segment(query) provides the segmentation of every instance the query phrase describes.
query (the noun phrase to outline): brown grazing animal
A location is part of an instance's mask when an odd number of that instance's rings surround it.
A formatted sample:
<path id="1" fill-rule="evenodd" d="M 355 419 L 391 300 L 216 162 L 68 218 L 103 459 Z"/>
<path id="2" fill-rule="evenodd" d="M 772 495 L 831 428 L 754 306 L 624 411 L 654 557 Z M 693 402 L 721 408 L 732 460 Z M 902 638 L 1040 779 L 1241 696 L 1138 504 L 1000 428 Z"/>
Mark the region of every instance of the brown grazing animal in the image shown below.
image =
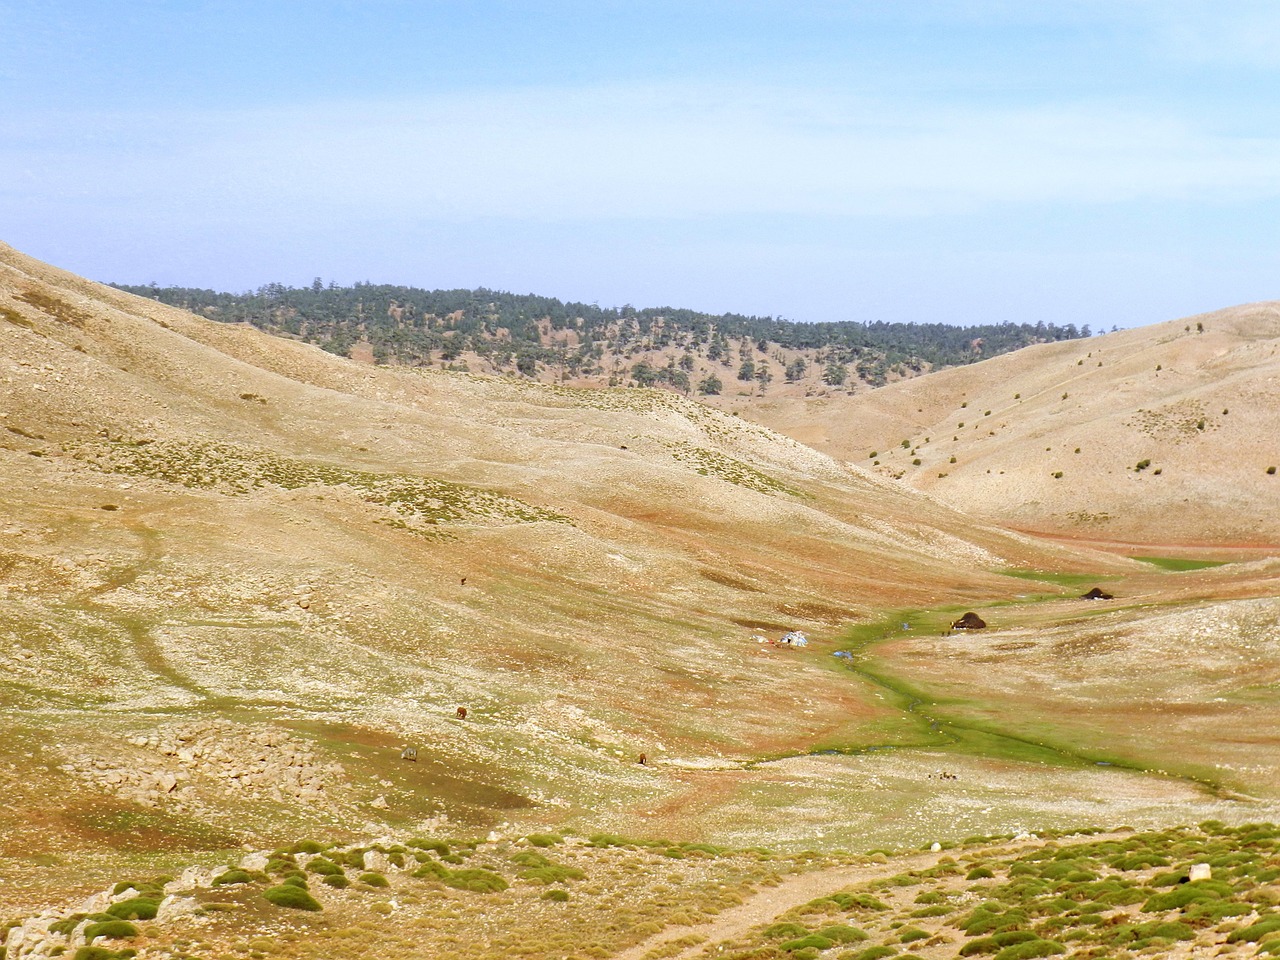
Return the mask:
<path id="1" fill-rule="evenodd" d="M 468 714 L 467 708 L 463 707 L 458 707 L 457 710 L 456 715 L 458 719 L 466 719 Z"/>
<path id="2" fill-rule="evenodd" d="M 647 765 L 647 755 L 644 753 L 640 753 L 638 761 L 640 765 Z"/>

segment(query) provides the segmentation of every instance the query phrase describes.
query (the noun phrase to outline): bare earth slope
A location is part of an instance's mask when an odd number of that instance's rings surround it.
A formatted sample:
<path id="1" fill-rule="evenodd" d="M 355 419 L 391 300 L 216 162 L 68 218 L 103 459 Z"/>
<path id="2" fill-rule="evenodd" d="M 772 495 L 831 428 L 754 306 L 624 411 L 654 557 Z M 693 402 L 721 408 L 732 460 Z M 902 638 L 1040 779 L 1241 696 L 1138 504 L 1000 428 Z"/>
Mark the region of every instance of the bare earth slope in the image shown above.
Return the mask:
<path id="1" fill-rule="evenodd" d="M 1120 565 L 1009 535 L 740 419 L 659 392 L 570 390 L 442 373 L 371 369 L 245 328 L 228 328 L 84 280 L 0 248 L 0 480 L 7 490 L 0 536 L 0 606 L 5 640 L 0 695 L 17 723 L 6 748 L 28 773 L 5 813 L 16 832 L 91 844 L 140 804 L 151 838 L 230 839 L 280 815 L 350 824 L 415 823 L 440 814 L 490 824 L 516 815 L 539 820 L 643 814 L 696 833 L 676 798 L 703 787 L 697 770 L 773 754 L 882 740 L 893 714 L 822 654 L 847 626 L 882 608 L 1009 597 L 1023 586 L 994 571 L 1034 563 Z M 805 628 L 820 644 L 807 656 L 762 650 L 751 634 Z M 416 765 L 397 759 L 405 745 L 418 747 Z"/>
<path id="2" fill-rule="evenodd" d="M 1280 465 L 1280 304 L 1260 303 L 1089 339 L 1036 346 L 970 366 L 950 369 L 855 396 L 768 401 L 741 409 L 741 413 L 843 460 L 869 467 L 967 511 L 1022 528 L 1080 538 L 1166 545 L 1272 545 L 1280 543 L 1280 475 L 1266 472 Z"/>

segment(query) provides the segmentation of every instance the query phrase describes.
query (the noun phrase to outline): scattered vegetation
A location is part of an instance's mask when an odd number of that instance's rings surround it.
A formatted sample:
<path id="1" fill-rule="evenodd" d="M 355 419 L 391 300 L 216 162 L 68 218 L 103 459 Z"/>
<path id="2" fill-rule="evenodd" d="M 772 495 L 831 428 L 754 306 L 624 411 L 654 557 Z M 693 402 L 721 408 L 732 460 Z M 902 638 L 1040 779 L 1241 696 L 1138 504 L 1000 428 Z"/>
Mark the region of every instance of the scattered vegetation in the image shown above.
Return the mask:
<path id="1" fill-rule="evenodd" d="M 1090 329 L 1041 323 L 960 326 L 872 322 L 802 323 L 780 318 L 707 313 L 675 308 L 612 308 L 490 290 L 435 290 L 363 283 L 346 288 L 316 282 L 304 288 L 271 283 L 253 292 L 235 294 L 196 289 L 119 285 L 119 289 L 171 304 L 220 322 L 246 322 L 272 333 L 304 340 L 346 357 L 357 343 L 367 341 L 377 363 L 456 365 L 468 355 L 485 361 L 497 369 L 529 377 L 593 376 L 643 386 L 666 385 L 685 393 L 691 392 L 690 372 L 698 365 L 732 368 L 737 357 L 739 379 L 767 384 L 771 380 L 766 357 L 782 364 L 785 381 L 794 383 L 813 369 L 827 386 L 843 386 L 851 376 L 872 386 L 934 368 L 970 363 L 1029 345 L 1090 336 Z M 719 378 L 710 373 L 697 386 L 702 393 L 715 393 Z M 666 362 L 652 360 L 653 351 L 666 352 Z"/>

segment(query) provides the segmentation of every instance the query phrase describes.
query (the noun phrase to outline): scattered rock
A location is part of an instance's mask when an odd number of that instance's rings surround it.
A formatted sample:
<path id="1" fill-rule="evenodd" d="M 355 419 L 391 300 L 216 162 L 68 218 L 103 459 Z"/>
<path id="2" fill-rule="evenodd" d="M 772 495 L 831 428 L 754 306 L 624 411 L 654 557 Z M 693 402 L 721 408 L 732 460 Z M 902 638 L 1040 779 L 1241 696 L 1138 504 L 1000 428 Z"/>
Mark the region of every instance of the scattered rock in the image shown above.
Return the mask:
<path id="1" fill-rule="evenodd" d="M 178 917 L 196 914 L 201 908 L 199 901 L 191 897 L 181 897 L 173 895 L 168 895 L 161 901 L 155 919 L 156 923 L 163 923 L 174 919 Z"/>

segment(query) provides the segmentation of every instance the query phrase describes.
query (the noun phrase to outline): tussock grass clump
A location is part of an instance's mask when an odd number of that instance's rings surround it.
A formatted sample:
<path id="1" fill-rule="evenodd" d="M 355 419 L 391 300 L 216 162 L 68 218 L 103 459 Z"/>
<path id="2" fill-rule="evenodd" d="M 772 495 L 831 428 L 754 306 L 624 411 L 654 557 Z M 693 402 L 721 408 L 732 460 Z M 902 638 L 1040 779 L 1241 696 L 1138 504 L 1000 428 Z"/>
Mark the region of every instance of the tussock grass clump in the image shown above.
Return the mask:
<path id="1" fill-rule="evenodd" d="M 361 874 L 358 878 L 359 882 L 375 888 L 388 888 L 390 884 L 384 875 L 380 873 L 371 871 Z"/>
<path id="2" fill-rule="evenodd" d="M 564 837 L 558 834 L 550 833 L 535 833 L 525 837 L 527 842 L 536 847 L 545 848 L 557 845 L 564 841 Z"/>
<path id="3" fill-rule="evenodd" d="M 80 947 L 73 956 L 73 960 L 130 960 L 137 955 L 137 951 L 131 948 L 125 948 L 118 951 L 95 945 Z"/>
<path id="4" fill-rule="evenodd" d="M 429 861 L 414 871 L 413 876 L 422 879 L 435 880 L 453 888 L 479 893 L 500 892 L 508 889 L 509 884 L 499 873 L 483 868 L 470 868 L 459 870 L 453 870 L 438 861 Z"/>
<path id="5" fill-rule="evenodd" d="M 105 909 L 105 913 L 120 920 L 147 920 L 154 919 L 158 911 L 159 903 L 157 899 L 146 897 L 136 897 L 113 904 Z"/>
<path id="6" fill-rule="evenodd" d="M 524 868 L 516 875 L 521 879 L 548 885 L 569 880 L 579 880 L 585 878 L 585 872 L 578 868 L 555 863 L 542 854 L 535 851 L 522 851 L 511 858 L 514 864 Z"/>
<path id="7" fill-rule="evenodd" d="M 342 868 L 328 858 L 322 857 L 317 857 L 306 864 L 306 871 L 323 876 L 329 876 L 343 874 Z"/>
<path id="8" fill-rule="evenodd" d="M 785 939 L 794 939 L 802 937 L 809 933 L 809 929 L 801 923 L 784 921 L 769 926 L 762 932 L 763 938 L 776 940 Z"/>
<path id="9" fill-rule="evenodd" d="M 109 920 L 92 923 L 87 926 L 84 932 L 86 939 L 91 940 L 100 937 L 111 939 L 129 939 L 139 935 L 138 929 L 133 923 L 123 920 L 114 918 Z"/>
<path id="10" fill-rule="evenodd" d="M 256 875 L 242 869 L 233 868 L 219 875 L 212 880 L 212 886 L 231 885 L 265 881 L 266 877 L 260 874 Z"/>
<path id="11" fill-rule="evenodd" d="M 316 912 L 323 910 L 321 904 L 313 898 L 305 888 L 286 883 L 268 888 L 261 895 L 269 902 L 278 907 Z"/>
<path id="12" fill-rule="evenodd" d="M 566 891 L 562 889 L 551 889 L 546 891 L 542 894 L 540 899 L 555 902 L 566 902 L 570 900 L 570 894 Z"/>
<path id="13" fill-rule="evenodd" d="M 322 876 L 322 882 L 328 886 L 338 889 L 343 889 L 350 886 L 350 881 L 343 873 Z"/>
<path id="14" fill-rule="evenodd" d="M 451 851 L 448 844 L 440 840 L 432 838 L 413 838 L 406 842 L 407 847 L 426 852 L 432 852 L 442 856 L 449 855 Z M 537 846 L 543 846 L 544 844 L 535 843 L 531 836 L 529 840 Z M 533 835 L 537 836 L 549 836 L 547 835 Z"/>
<path id="15" fill-rule="evenodd" d="M 995 960 L 1028 960 L 1034 958 L 1046 957 L 1065 953 L 1066 949 L 1060 942 L 1036 939 L 1003 948 L 995 954 Z"/>
<path id="16" fill-rule="evenodd" d="M 882 945 L 878 945 L 869 947 L 857 952 L 846 955 L 849 960 L 882 960 L 882 958 L 891 957 L 897 955 L 897 949 Z"/>

